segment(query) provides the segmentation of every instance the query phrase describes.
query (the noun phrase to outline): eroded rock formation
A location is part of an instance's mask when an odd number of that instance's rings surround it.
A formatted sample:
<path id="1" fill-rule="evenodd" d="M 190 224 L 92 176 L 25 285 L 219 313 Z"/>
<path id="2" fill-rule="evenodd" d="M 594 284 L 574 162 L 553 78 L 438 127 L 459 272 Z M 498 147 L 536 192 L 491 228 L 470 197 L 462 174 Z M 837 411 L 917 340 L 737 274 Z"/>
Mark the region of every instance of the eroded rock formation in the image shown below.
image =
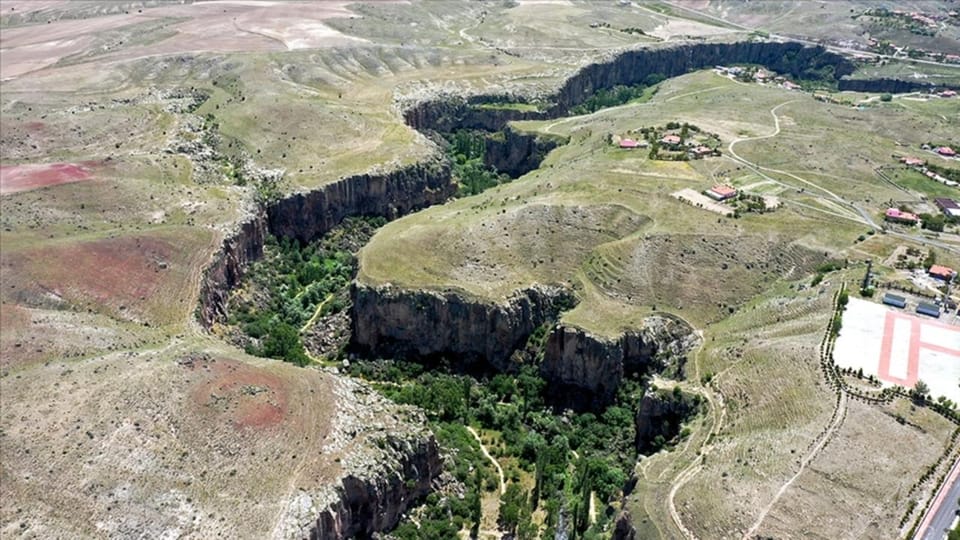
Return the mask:
<path id="1" fill-rule="evenodd" d="M 524 344 L 534 329 L 557 316 L 561 309 L 572 305 L 572 296 L 562 288 L 538 286 L 519 291 L 501 305 L 471 298 L 461 293 L 406 290 L 388 286 L 376 287 L 357 285 L 353 291 L 353 348 L 366 355 L 401 358 L 434 358 L 446 356 L 464 363 L 486 363 L 502 371 L 511 371 L 510 355 Z"/>
<path id="2" fill-rule="evenodd" d="M 580 390 L 572 394 L 602 405 L 611 402 L 625 376 L 645 373 L 662 368 L 673 358 L 685 355 L 696 343 L 698 338 L 691 327 L 682 320 L 665 315 L 655 315 L 646 318 L 642 328 L 626 331 L 614 340 L 596 336 L 577 328 L 560 325 L 553 330 L 547 340 L 545 355 L 541 367 L 541 374 L 552 385 Z"/>
<path id="3" fill-rule="evenodd" d="M 248 264 L 262 256 L 264 239 L 268 233 L 280 237 L 291 237 L 305 243 L 320 237 L 338 224 L 347 216 L 380 216 L 392 219 L 424 207 L 447 200 L 455 193 L 456 187 L 450 175 L 449 165 L 439 158 L 435 158 L 380 175 L 363 174 L 342 179 L 310 192 L 292 195 L 273 204 L 241 224 L 234 234 L 224 240 L 222 246 L 205 272 L 200 294 L 199 319 L 207 327 L 226 318 L 226 308 L 229 291 L 239 283 Z"/>
<path id="4" fill-rule="evenodd" d="M 411 504 L 427 494 L 431 487 L 431 481 L 439 475 L 442 465 L 436 440 L 431 438 L 412 443 L 399 439 L 392 439 L 388 442 L 395 450 L 396 462 L 379 464 L 382 470 L 371 470 L 367 477 L 347 476 L 337 490 L 340 496 L 318 515 L 314 526 L 309 537 L 316 540 L 339 540 L 345 538 L 369 538 L 376 532 L 388 530 L 397 524 L 402 514 Z"/>

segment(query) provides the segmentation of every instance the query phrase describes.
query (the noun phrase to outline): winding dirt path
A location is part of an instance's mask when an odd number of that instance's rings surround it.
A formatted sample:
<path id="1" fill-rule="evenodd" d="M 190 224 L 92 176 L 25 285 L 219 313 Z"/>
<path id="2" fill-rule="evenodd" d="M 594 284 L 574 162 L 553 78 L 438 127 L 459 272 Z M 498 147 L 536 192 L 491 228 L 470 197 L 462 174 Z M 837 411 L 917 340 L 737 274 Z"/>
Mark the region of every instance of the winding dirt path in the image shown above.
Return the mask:
<path id="1" fill-rule="evenodd" d="M 301 333 L 306 332 L 309 328 L 316 320 L 320 314 L 323 308 L 329 301 L 333 299 L 334 295 L 333 293 L 329 293 L 325 299 L 317 306 L 314 313 L 311 317 L 303 326 L 300 330 Z"/>
<path id="2" fill-rule="evenodd" d="M 478 443 L 483 454 L 494 466 L 498 472 L 499 486 L 499 491 L 502 496 L 505 492 L 505 480 L 503 471 L 499 463 L 488 451 L 484 445 L 478 433 L 471 427 L 467 425 L 466 429 L 468 430 Z"/>
<path id="3" fill-rule="evenodd" d="M 746 540 L 753 537 L 773 507 L 787 490 L 806 469 L 809 464 L 813 461 L 832 438 L 845 419 L 847 412 L 848 395 L 842 384 L 839 389 L 835 406 L 828 426 L 815 441 L 811 448 L 800 461 L 800 466 L 794 475 L 781 486 L 767 505 L 763 508 L 755 521 L 742 538 Z M 821 363 L 827 369 L 824 363 L 828 360 L 832 349 L 829 332 L 826 332 L 819 351 Z M 834 314 L 839 309 L 836 298 L 833 308 Z M 829 374 L 823 373 L 829 379 Z M 844 290 L 843 285 L 840 290 Z"/>
<path id="4" fill-rule="evenodd" d="M 847 396 L 846 392 L 841 390 L 834 413 L 829 426 L 819 438 L 813 447 L 801 460 L 800 466 L 797 471 L 787 482 L 783 484 L 771 500 L 763 509 L 757 519 L 747 532 L 743 535 L 743 539 L 751 539 L 763 522 L 774 505 L 778 502 L 780 498 L 793 483 L 805 470 L 811 461 L 816 458 L 819 453 L 826 445 L 843 422 L 846 416 Z"/>

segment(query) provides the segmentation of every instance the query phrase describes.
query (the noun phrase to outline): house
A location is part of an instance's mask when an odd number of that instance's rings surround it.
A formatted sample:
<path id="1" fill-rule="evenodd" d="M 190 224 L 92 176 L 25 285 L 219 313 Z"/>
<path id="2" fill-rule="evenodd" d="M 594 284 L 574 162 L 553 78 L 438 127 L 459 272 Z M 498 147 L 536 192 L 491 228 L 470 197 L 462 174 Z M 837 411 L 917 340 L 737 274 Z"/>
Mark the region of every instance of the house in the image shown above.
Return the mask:
<path id="1" fill-rule="evenodd" d="M 734 187 L 727 185 L 719 184 L 714 186 L 705 192 L 706 195 L 718 201 L 723 201 L 737 196 L 738 192 Z"/>
<path id="2" fill-rule="evenodd" d="M 950 217 L 960 217 L 960 205 L 958 205 L 956 201 L 948 198 L 935 198 L 934 202 L 942 211 L 946 215 Z"/>
<path id="3" fill-rule="evenodd" d="M 620 140 L 619 145 L 620 148 L 631 149 L 639 147 L 639 143 L 635 140 L 628 138 L 624 138 Z"/>
<path id="4" fill-rule="evenodd" d="M 951 268 L 940 265 L 935 264 L 930 267 L 928 271 L 929 275 L 932 277 L 946 281 L 950 280 L 956 276 L 956 272 Z"/>
<path id="5" fill-rule="evenodd" d="M 782 87 L 788 90 L 799 90 L 803 87 L 790 81 L 785 81 L 782 83 Z"/>
<path id="6" fill-rule="evenodd" d="M 956 152 L 951 147 L 944 146 L 934 149 L 934 151 L 942 156 L 949 157 L 956 157 Z"/>
<path id="7" fill-rule="evenodd" d="M 901 309 L 906 307 L 906 300 L 904 297 L 890 293 L 886 293 L 883 298 L 883 304 L 893 306 Z"/>
<path id="8" fill-rule="evenodd" d="M 908 157 L 902 157 L 900 161 L 904 164 L 908 166 L 922 166 L 926 163 L 923 159 L 912 157 L 906 156 Z"/>
<path id="9" fill-rule="evenodd" d="M 701 145 L 691 149 L 689 152 L 694 156 L 698 158 L 706 157 L 710 155 L 715 151 L 711 148 L 706 146 Z"/>
<path id="10" fill-rule="evenodd" d="M 953 90 L 946 90 L 939 92 L 938 96 L 945 98 L 953 97 L 957 96 L 957 92 Z"/>
<path id="11" fill-rule="evenodd" d="M 662 138 L 660 142 L 666 145 L 678 145 L 681 143 L 681 139 L 679 135 L 675 135 L 671 134 L 672 135 L 667 135 Z"/>
<path id="12" fill-rule="evenodd" d="M 912 213 L 902 211 L 896 208 L 889 208 L 885 213 L 885 220 L 891 222 L 904 223 L 913 225 L 919 222 L 919 216 Z"/>
<path id="13" fill-rule="evenodd" d="M 929 316 L 936 318 L 940 318 L 940 309 L 937 305 L 924 302 L 920 302 L 917 307 L 916 310 L 917 313 Z"/>

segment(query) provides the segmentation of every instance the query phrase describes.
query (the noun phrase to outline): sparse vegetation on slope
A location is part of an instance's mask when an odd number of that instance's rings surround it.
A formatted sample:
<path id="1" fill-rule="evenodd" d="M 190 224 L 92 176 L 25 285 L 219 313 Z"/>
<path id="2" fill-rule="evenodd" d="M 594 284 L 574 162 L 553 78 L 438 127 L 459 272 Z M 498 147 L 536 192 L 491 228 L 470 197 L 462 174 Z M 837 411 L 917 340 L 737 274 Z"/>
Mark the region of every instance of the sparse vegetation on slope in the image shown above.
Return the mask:
<path id="1" fill-rule="evenodd" d="M 264 257 L 252 265 L 243 285 L 231 296 L 228 325 L 235 329 L 228 331 L 250 354 L 279 359 L 303 366 L 311 362 L 300 334 L 305 324 L 315 318 L 333 316 L 343 312 L 349 304 L 348 287 L 356 272 L 355 251 L 386 221 L 381 218 L 347 218 L 341 225 L 319 240 L 304 246 L 293 239 L 268 237 L 264 249 Z M 320 351 L 335 357 L 340 350 Z M 345 344 L 341 337 L 341 346 Z"/>

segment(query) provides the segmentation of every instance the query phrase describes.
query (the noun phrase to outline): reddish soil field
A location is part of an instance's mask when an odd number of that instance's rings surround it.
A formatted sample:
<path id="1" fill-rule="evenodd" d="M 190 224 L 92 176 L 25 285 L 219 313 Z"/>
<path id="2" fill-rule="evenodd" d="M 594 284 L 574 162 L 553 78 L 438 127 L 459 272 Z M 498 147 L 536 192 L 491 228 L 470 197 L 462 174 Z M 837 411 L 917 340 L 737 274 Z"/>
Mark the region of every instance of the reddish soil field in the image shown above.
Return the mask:
<path id="1" fill-rule="evenodd" d="M 280 424 L 286 419 L 289 411 L 287 404 L 288 399 L 287 390 L 281 378 L 267 372 L 263 369 L 233 360 L 220 359 L 210 364 L 210 377 L 197 383 L 190 392 L 193 403 L 198 407 L 212 412 L 239 430 L 247 429 L 264 430 Z"/>
<path id="2" fill-rule="evenodd" d="M 25 191 L 62 184 L 82 181 L 91 178 L 95 169 L 102 165 L 94 160 L 77 163 L 60 163 L 37 165 L 16 165 L 0 166 L 0 195 Z"/>
<path id="3" fill-rule="evenodd" d="M 62 308 L 64 303 L 79 311 L 90 308 L 119 319 L 163 324 L 182 319 L 191 309 L 190 289 L 196 286 L 197 273 L 208 255 L 209 234 L 201 231 L 164 231 L 151 236 L 141 235 L 102 239 L 64 244 L 57 243 L 4 253 L 0 267 L 4 285 L 2 291 L 5 300 L 30 306 L 57 305 Z"/>

